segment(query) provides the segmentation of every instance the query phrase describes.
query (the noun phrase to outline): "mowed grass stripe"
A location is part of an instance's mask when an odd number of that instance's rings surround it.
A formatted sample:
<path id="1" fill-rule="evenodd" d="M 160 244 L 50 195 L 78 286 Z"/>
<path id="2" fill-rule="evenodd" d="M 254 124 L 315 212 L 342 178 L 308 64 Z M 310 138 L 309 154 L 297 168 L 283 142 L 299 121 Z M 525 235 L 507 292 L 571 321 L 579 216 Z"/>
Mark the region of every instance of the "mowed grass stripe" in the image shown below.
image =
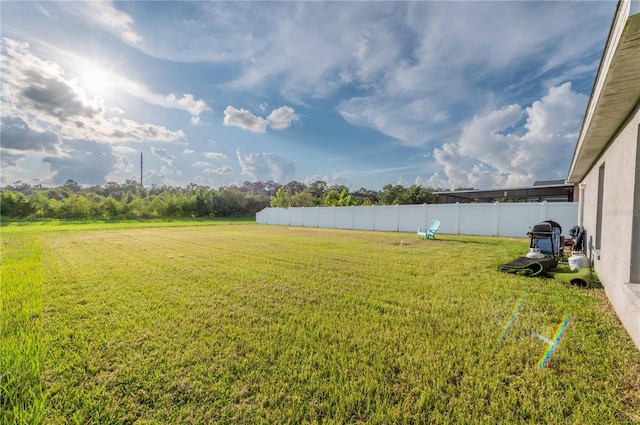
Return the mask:
<path id="1" fill-rule="evenodd" d="M 212 227 L 71 232 L 43 235 L 45 325 L 48 354 L 43 376 L 49 408 L 48 423 L 125 423 L 487 423 L 623 423 L 640 410 L 632 394 L 638 387 L 639 357 L 599 290 L 581 290 L 549 281 L 499 274 L 494 268 L 526 250 L 527 241 L 442 235 L 437 241 L 422 241 L 408 234 L 236 225 Z M 546 370 L 539 372 L 534 368 L 544 345 L 531 335 L 534 330 L 550 336 L 565 313 L 572 313 L 572 322 Z M 517 320 L 499 348 L 494 343 L 512 308 L 525 289 L 528 295 Z"/>
<path id="2" fill-rule="evenodd" d="M 0 352 L 0 413 L 2 424 L 31 424 L 41 422 L 46 412 L 40 379 L 45 355 L 45 346 L 43 342 L 43 282 L 40 243 L 37 239 L 25 235 L 10 239 L 2 238 L 0 270 L 0 300 L 1 322 L 0 333 L 1 337 Z"/>

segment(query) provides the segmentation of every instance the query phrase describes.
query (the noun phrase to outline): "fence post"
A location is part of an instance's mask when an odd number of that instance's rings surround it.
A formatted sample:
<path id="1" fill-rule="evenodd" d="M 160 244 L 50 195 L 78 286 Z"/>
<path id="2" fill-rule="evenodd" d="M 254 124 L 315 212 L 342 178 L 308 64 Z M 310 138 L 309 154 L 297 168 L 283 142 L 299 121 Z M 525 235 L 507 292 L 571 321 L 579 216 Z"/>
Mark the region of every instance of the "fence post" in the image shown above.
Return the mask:
<path id="1" fill-rule="evenodd" d="M 356 211 L 354 206 L 351 206 L 351 214 L 352 218 L 351 225 L 351 229 L 354 229 L 355 227 L 355 217 Z"/>
<path id="2" fill-rule="evenodd" d="M 376 229 L 376 216 L 375 205 L 371 205 L 372 211 L 372 216 L 373 214 L 372 221 L 372 230 L 375 231 Z"/>
<path id="3" fill-rule="evenodd" d="M 500 203 L 495 201 L 494 206 L 494 226 L 495 231 L 494 232 L 494 236 L 499 236 L 499 232 L 500 214 Z"/>
<path id="4" fill-rule="evenodd" d="M 546 200 L 542 202 L 542 206 L 541 211 L 542 215 L 541 220 L 542 221 L 546 220 L 548 217 L 548 204 Z"/>
<path id="5" fill-rule="evenodd" d="M 335 229 L 336 227 L 336 207 L 334 206 L 330 207 L 333 209 L 333 223 L 332 228 Z"/>
<path id="6" fill-rule="evenodd" d="M 399 205 L 396 205 L 396 232 L 399 232 L 400 220 L 400 212 Z"/>
<path id="7" fill-rule="evenodd" d="M 457 214 L 456 223 L 456 234 L 459 235 L 460 233 L 460 202 L 456 202 L 456 210 Z"/>
<path id="8" fill-rule="evenodd" d="M 427 222 L 428 212 L 427 203 L 424 203 L 423 206 L 423 227 L 427 227 Z"/>

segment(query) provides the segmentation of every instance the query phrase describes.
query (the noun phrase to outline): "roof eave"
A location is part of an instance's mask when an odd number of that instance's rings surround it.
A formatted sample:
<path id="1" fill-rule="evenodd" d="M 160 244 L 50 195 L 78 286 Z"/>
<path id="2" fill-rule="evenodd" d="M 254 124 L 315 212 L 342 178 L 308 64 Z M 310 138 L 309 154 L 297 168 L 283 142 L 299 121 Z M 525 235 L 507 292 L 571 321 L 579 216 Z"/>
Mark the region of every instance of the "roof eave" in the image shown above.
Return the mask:
<path id="1" fill-rule="evenodd" d="M 578 183 L 583 180 L 640 99 L 640 32 L 640 14 L 635 14 L 630 0 L 620 0 L 616 12 L 596 77 L 568 174 L 567 182 Z"/>

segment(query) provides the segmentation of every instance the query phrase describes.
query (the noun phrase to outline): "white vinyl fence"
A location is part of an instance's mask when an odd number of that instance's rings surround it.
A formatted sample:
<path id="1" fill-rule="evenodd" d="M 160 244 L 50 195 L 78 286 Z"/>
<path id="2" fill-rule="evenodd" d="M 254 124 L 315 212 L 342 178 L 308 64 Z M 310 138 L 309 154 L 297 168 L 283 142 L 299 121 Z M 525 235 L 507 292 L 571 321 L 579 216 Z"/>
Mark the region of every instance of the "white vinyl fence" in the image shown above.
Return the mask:
<path id="1" fill-rule="evenodd" d="M 563 235 L 568 237 L 568 230 L 578 224 L 578 202 L 554 202 L 550 203 L 546 202 L 538 203 L 431 204 L 415 205 L 341 207 L 313 207 L 267 208 L 256 214 L 256 223 L 289 226 L 386 231 L 403 232 L 416 232 L 419 227 L 428 227 L 433 218 L 442 222 L 438 233 L 446 234 L 479 235 L 510 237 L 526 237 L 530 226 L 548 219 L 558 222 L 562 227 Z"/>

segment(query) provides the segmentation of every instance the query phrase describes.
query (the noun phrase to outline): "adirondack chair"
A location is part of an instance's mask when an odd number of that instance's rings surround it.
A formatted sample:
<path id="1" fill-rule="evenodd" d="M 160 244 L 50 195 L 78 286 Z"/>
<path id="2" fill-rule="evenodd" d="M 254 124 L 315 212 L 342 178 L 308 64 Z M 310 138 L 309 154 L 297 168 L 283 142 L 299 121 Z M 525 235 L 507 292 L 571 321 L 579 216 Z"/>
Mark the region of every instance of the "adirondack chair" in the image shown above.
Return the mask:
<path id="1" fill-rule="evenodd" d="M 434 219 L 436 220 L 431 221 L 430 225 L 428 228 L 424 227 L 420 227 L 418 230 L 416 238 L 417 237 L 424 237 L 425 240 L 428 240 L 430 238 L 436 239 L 436 233 L 440 226 L 440 222 L 438 219 Z"/>

